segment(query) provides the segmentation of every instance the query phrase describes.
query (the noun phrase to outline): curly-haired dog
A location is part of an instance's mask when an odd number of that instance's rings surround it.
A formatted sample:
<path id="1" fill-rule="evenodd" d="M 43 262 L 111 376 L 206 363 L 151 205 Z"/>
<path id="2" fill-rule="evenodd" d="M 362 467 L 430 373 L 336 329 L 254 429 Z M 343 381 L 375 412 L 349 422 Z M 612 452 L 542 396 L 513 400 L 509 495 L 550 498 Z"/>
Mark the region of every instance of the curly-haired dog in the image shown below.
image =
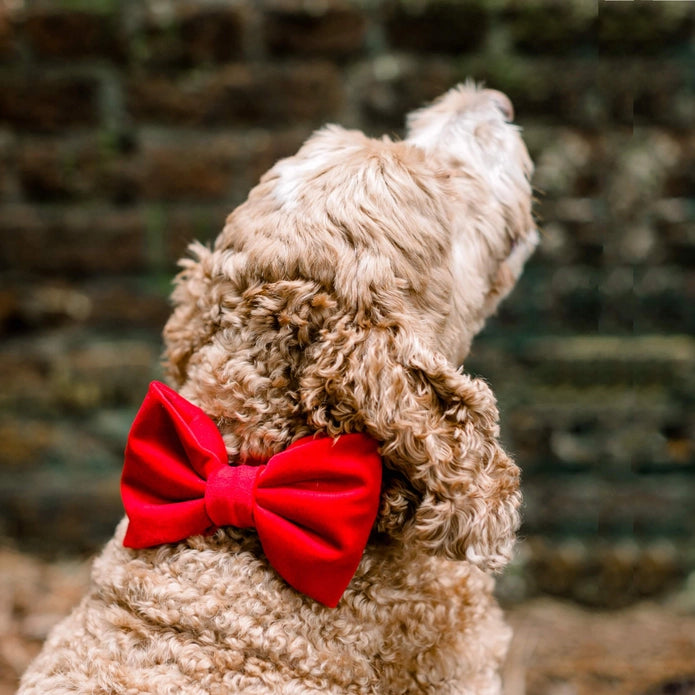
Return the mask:
<path id="1" fill-rule="evenodd" d="M 229 463 L 267 461 L 299 439 L 321 435 L 327 441 L 363 436 L 379 444 L 381 484 L 376 517 L 357 569 L 334 609 L 294 589 L 270 564 L 256 530 L 227 526 L 150 548 L 124 547 L 127 519 L 95 563 L 91 591 L 74 613 L 57 627 L 22 681 L 20 693 L 283 693 L 437 693 L 493 694 L 501 691 L 498 670 L 511 634 L 492 595 L 493 580 L 488 574 L 508 563 L 518 522 L 519 472 L 498 442 L 498 412 L 489 387 L 457 369 L 476 334 L 516 280 L 537 239 L 531 213 L 530 160 L 512 118 L 511 102 L 499 92 L 464 84 L 409 117 L 407 139 L 396 142 L 330 126 L 315 133 L 294 156 L 278 162 L 229 218 L 213 249 L 194 244 L 177 282 L 174 311 L 164 331 L 169 379 L 183 398 L 201 408 L 220 430 Z"/>

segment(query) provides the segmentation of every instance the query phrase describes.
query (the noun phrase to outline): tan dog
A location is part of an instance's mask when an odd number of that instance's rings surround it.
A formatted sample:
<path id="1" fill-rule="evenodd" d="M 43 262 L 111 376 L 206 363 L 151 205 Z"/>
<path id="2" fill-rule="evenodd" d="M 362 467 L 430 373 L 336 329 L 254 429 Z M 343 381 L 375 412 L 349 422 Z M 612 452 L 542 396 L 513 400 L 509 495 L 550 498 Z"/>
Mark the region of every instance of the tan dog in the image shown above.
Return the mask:
<path id="1" fill-rule="evenodd" d="M 230 528 L 147 550 L 123 548 L 126 519 L 94 565 L 92 590 L 74 613 L 56 628 L 23 679 L 20 693 L 193 693 L 197 694 L 416 693 L 499 694 L 499 669 L 511 634 L 493 597 L 491 572 L 508 563 L 518 523 L 519 470 L 499 446 L 496 403 L 487 385 L 457 370 L 477 332 L 515 282 L 537 239 L 531 213 L 530 160 L 512 119 L 512 106 L 503 94 L 466 85 L 451 90 L 432 105 L 410 115 L 406 141 L 377 140 L 332 125 L 314 134 L 295 156 L 278 162 L 229 218 L 214 247 L 192 246 L 194 260 L 185 260 L 174 295 L 176 308 L 165 329 L 169 378 L 183 396 L 202 408 L 219 426 L 231 462 L 268 458 L 302 436 L 364 432 L 379 442 L 383 465 L 381 501 L 375 526 L 355 576 L 334 610 L 295 591 L 268 565 L 255 531 Z"/>

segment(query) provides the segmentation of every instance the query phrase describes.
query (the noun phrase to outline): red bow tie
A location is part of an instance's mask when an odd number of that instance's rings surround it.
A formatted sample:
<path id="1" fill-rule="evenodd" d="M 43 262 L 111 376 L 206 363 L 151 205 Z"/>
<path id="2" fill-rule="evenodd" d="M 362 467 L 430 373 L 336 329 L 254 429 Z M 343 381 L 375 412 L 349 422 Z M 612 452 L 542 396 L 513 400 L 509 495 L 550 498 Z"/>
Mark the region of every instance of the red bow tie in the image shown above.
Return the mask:
<path id="1" fill-rule="evenodd" d="M 122 500 L 130 522 L 124 540 L 125 547 L 142 548 L 180 541 L 192 535 L 208 533 L 221 526 L 255 527 L 269 562 L 292 587 L 326 605 L 335 607 L 358 566 L 378 510 L 381 479 L 381 462 L 375 441 L 363 434 L 346 434 L 337 439 L 305 437 L 269 459 L 265 465 L 228 465 L 226 447 L 216 425 L 203 411 L 160 382 L 153 382 L 134 422 L 128 440 L 121 483 Z"/>

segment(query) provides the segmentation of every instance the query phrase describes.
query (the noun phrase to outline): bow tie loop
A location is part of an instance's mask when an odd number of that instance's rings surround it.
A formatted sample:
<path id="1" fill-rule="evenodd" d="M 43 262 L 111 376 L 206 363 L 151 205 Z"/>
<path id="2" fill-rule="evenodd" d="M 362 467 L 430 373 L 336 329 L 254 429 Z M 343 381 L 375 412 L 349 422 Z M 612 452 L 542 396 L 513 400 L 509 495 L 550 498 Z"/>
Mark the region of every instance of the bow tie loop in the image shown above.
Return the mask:
<path id="1" fill-rule="evenodd" d="M 121 484 L 122 499 L 130 522 L 124 540 L 125 547 L 142 548 L 181 541 L 192 535 L 207 533 L 224 526 L 254 527 L 270 564 L 291 586 L 328 606 L 336 606 L 358 566 L 378 510 L 381 481 L 381 461 L 375 441 L 363 434 L 343 435 L 337 439 L 304 437 L 260 465 L 228 465 L 225 445 L 216 425 L 203 411 L 160 382 L 153 382 L 132 426 L 127 445 Z"/>

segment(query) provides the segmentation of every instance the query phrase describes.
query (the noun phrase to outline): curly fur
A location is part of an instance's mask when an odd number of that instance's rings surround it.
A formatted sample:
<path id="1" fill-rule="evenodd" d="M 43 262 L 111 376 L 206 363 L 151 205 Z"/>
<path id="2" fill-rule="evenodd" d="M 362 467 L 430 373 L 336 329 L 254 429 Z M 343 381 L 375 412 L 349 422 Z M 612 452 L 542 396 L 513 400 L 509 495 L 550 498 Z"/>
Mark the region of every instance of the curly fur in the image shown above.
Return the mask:
<path id="1" fill-rule="evenodd" d="M 223 528 L 214 535 L 141 552 L 121 547 L 125 521 L 95 564 L 93 589 L 73 615 L 57 628 L 22 682 L 21 693 L 166 693 L 499 693 L 498 668 L 510 636 L 492 596 L 492 580 L 486 573 L 508 563 L 519 519 L 519 470 L 499 445 L 496 404 L 488 385 L 456 369 L 485 320 L 511 288 L 535 242 L 529 182 L 531 163 L 516 128 L 507 122 L 511 107 L 501 94 L 465 84 L 409 117 L 409 135 L 403 142 L 372 138 L 331 125 L 313 135 L 295 156 L 278 162 L 228 219 L 212 250 L 196 243 L 184 263 L 173 296 L 175 309 L 164 331 L 169 379 L 218 423 L 232 462 L 268 457 L 301 437 L 318 432 L 333 436 L 363 430 L 380 442 L 384 466 L 382 500 L 377 522 L 357 573 L 336 610 L 326 609 L 288 587 L 267 564 L 254 533 Z"/>

